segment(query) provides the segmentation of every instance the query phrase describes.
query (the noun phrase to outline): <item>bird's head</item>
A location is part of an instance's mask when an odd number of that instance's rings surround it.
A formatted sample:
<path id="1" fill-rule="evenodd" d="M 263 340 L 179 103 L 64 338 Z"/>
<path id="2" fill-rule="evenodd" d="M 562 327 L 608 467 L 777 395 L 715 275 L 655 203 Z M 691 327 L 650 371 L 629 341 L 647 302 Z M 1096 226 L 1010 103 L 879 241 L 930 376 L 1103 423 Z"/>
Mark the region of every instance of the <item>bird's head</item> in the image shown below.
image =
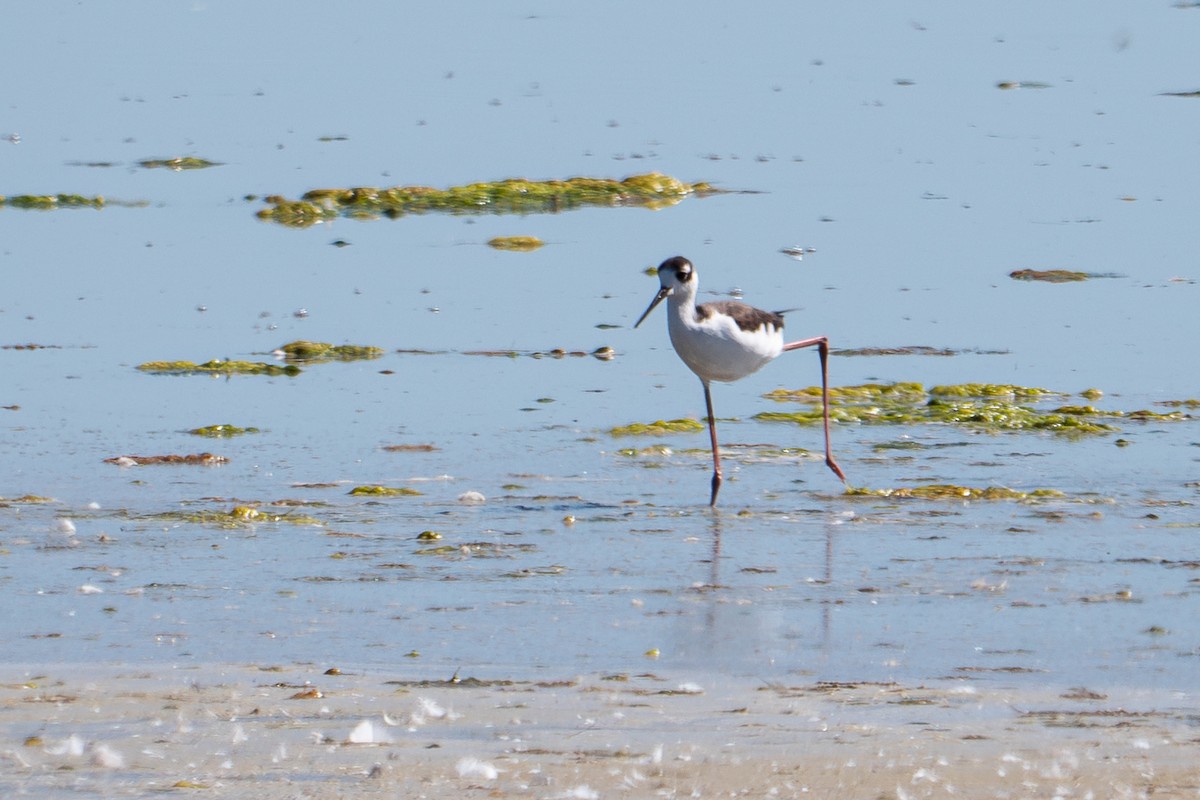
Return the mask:
<path id="1" fill-rule="evenodd" d="M 685 293 L 694 294 L 695 290 L 695 271 L 691 261 L 681 256 L 676 256 L 666 260 L 660 264 L 657 271 L 661 287 L 648 307 L 635 324 L 634 328 L 638 327 L 661 301 L 672 295 Z"/>

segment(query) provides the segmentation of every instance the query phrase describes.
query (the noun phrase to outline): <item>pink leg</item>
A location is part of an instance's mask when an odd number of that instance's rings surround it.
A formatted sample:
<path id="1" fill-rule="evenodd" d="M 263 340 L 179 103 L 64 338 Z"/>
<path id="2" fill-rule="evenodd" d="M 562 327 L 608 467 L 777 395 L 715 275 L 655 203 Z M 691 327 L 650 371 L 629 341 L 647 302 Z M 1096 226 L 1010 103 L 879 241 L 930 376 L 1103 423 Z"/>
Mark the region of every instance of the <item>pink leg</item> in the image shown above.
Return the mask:
<path id="1" fill-rule="evenodd" d="M 829 401 L 827 365 L 829 351 L 828 340 L 826 336 L 820 336 L 785 344 L 782 350 L 787 351 L 804 348 L 817 345 L 821 364 L 823 415 L 825 443 L 825 461 L 827 465 L 842 481 L 846 482 L 845 474 L 837 463 L 832 454 L 830 439 Z M 715 432 L 714 434 L 714 453 L 715 451 Z"/>
<path id="2" fill-rule="evenodd" d="M 710 506 L 715 507 L 717 497 L 722 481 L 722 475 L 715 424 L 715 419 L 711 397 L 710 387 L 708 381 L 702 381 L 704 388 L 714 467 L 711 487 Z"/>

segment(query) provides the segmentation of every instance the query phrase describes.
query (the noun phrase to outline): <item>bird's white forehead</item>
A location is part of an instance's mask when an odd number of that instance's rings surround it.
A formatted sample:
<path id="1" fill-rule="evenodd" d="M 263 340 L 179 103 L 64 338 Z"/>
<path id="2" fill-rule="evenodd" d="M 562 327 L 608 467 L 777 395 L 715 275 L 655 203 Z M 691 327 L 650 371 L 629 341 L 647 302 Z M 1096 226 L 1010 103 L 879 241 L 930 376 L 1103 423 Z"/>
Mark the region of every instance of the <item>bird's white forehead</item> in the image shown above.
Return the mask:
<path id="1" fill-rule="evenodd" d="M 677 256 L 666 260 L 660 264 L 658 271 L 660 282 L 664 287 L 670 287 L 688 282 L 694 274 L 693 264 L 685 258 Z"/>

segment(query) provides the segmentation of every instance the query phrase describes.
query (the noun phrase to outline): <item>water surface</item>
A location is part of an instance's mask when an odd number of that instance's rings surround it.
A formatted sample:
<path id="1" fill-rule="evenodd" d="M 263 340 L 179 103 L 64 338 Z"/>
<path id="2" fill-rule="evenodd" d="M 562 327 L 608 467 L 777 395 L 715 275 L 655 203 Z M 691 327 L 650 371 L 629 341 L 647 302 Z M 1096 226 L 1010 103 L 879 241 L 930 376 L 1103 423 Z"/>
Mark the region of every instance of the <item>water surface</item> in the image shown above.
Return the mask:
<path id="1" fill-rule="evenodd" d="M 961 350 L 960 356 L 834 357 L 832 381 L 996 382 L 1106 392 L 1100 404 L 1127 411 L 1197 396 L 1188 345 L 1197 335 L 1191 162 L 1200 104 L 1162 93 L 1190 90 L 1199 11 L 1167 5 L 1019 4 L 994 14 L 933 3 L 901 8 L 772 5 L 743 16 L 703 14 L 679 3 L 595 7 L 361 4 L 345 9 L 289 4 L 29 5 L 7 26 L 10 63 L 30 65 L 8 91 L 3 194 L 77 192 L 149 205 L 49 212 L 2 210 L 0 345 L 45 344 L 45 350 L 0 349 L 0 440 L 7 456 L 0 496 L 44 495 L 55 503 L 0 508 L 0 578 L 10 610 L 0 620 L 8 661 L 361 663 L 429 674 L 676 670 L 731 676 L 1158 686 L 1195 692 L 1194 557 L 1197 439 L 1194 423 L 1120 423 L 1120 433 L 1077 441 L 1036 434 L 986 435 L 958 429 L 838 426 L 834 446 L 854 485 L 885 488 L 924 483 L 1059 489 L 1066 498 L 1039 504 L 848 499 L 820 461 L 731 447 L 720 512 L 705 509 L 709 464 L 704 434 L 618 441 L 605 432 L 618 424 L 703 414 L 701 388 L 670 350 L 662 314 L 631 330 L 657 285 L 642 270 L 680 252 L 696 262 L 704 293 L 785 309 L 795 338 L 826 333 L 836 348 L 923 346 Z M 509 177 L 623 176 L 652 170 L 741 190 L 660 210 L 603 209 L 539 216 L 428 216 L 289 229 L 257 221 L 258 196 L 329 186 L 452 185 Z M 818 430 L 753 422 L 768 390 L 817 383 L 816 354 L 795 352 L 743 383 L 714 390 L 726 442 L 819 450 Z M 133 368 L 152 359 L 260 358 L 294 338 L 383 346 L 382 360 L 310 366 L 297 378 L 152 377 Z M 285 501 L 320 523 L 204 524 L 154 515 Z M 230 458 L 222 467 L 114 467 L 105 457 L 209 451 Z M 1066 286 L 1010 281 L 1009 271 L 1062 268 L 1116 276 Z M 475 356 L 470 350 L 590 350 L 612 346 L 616 359 Z M 535 253 L 497 253 L 483 244 L 496 235 L 537 235 L 549 244 Z M 218 422 L 263 430 L 228 442 L 197 439 L 185 431 Z M 421 496 L 373 501 L 346 493 L 368 483 L 419 488 Z M 223 164 L 181 173 L 136 164 L 186 154 Z M 673 455 L 632 460 L 617 451 L 662 441 Z M 432 554 L 415 536 L 431 529 L 457 550 Z M 872 448 L 905 436 L 928 446 L 917 453 Z M 800 262 L 778 252 L 793 245 L 816 249 Z M 395 444 L 433 444 L 432 452 L 387 452 Z M 482 506 L 458 501 L 469 490 L 487 496 Z"/>

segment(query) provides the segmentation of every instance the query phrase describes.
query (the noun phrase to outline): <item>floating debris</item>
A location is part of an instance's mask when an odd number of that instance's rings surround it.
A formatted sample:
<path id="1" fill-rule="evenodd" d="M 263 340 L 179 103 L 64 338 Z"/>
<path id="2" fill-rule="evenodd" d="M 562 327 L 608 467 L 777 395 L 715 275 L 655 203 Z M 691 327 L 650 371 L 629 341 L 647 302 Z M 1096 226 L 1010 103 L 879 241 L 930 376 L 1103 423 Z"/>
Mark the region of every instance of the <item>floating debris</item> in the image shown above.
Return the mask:
<path id="1" fill-rule="evenodd" d="M 470 757 L 463 757 L 458 760 L 455 767 L 458 776 L 463 779 L 474 780 L 495 780 L 500 773 L 493 764 Z"/>
<path id="2" fill-rule="evenodd" d="M 244 428 L 228 424 L 217 424 L 193 429 L 189 430 L 188 433 L 194 435 L 213 438 L 230 438 L 242 435 L 257 433 L 261 432 L 259 428 L 253 427 Z"/>
<path id="3" fill-rule="evenodd" d="M 629 457 L 665 457 L 673 455 L 673 449 L 665 444 L 655 444 L 647 447 L 639 448 L 624 448 L 617 451 L 618 455 Z"/>
<path id="4" fill-rule="evenodd" d="M 964 351 L 955 350 L 948 348 L 937 348 L 926 346 L 907 346 L 903 347 L 875 347 L 855 348 L 835 351 L 838 356 L 901 356 L 910 355 L 933 356 L 955 356 Z"/>
<path id="5" fill-rule="evenodd" d="M 329 343 L 298 340 L 281 346 L 275 353 L 290 363 L 312 363 L 332 361 L 344 361 L 377 359 L 385 355 L 385 349 L 373 346 L 351 345 L 334 345 Z"/>
<path id="6" fill-rule="evenodd" d="M 512 553 L 531 552 L 538 550 L 535 544 L 519 543 L 504 543 L 480 541 L 464 543 L 459 545 L 449 544 L 418 549 L 414 551 L 415 555 L 467 556 L 485 558 L 508 558 Z"/>
<path id="7" fill-rule="evenodd" d="M 399 444 L 397 445 L 386 445 L 381 448 L 386 452 L 433 452 L 440 449 L 432 444 Z"/>
<path id="8" fill-rule="evenodd" d="M 523 568 L 506 573 L 502 573 L 500 577 L 509 578 L 525 578 L 538 576 L 555 575 L 559 575 L 567 572 L 567 567 L 560 565 L 550 565 L 546 566 Z"/>
<path id="9" fill-rule="evenodd" d="M 1142 602 L 1134 597 L 1132 590 L 1128 589 L 1123 589 L 1115 592 L 1085 596 L 1078 598 L 1080 602 L 1087 603 L 1130 602 Z"/>
<path id="10" fill-rule="evenodd" d="M 405 487 L 387 487 L 379 485 L 364 485 L 355 487 L 348 492 L 349 495 L 356 496 L 372 496 L 381 497 L 404 496 L 415 496 L 423 494 L 416 490 Z"/>
<path id="11" fill-rule="evenodd" d="M 797 261 L 802 261 L 805 255 L 816 253 L 816 248 L 806 247 L 795 245 L 783 248 L 778 252 L 787 255 Z"/>
<path id="12" fill-rule="evenodd" d="M 485 688 L 508 687 L 516 685 L 526 685 L 509 679 L 480 679 L 473 677 L 460 678 L 457 670 L 450 678 L 444 679 L 401 680 L 397 679 L 383 681 L 383 684 L 408 688 Z"/>
<path id="13" fill-rule="evenodd" d="M 705 424 L 695 419 L 660 420 L 649 423 L 632 423 L 628 425 L 614 427 L 608 433 L 613 436 L 661 435 L 668 433 L 691 433 L 705 430 Z"/>
<path id="14" fill-rule="evenodd" d="M 567 358 L 580 358 L 590 356 L 599 360 L 610 360 L 616 357 L 616 351 L 607 346 L 601 346 L 591 351 L 575 350 L 567 350 L 560 348 L 544 351 L 492 350 L 483 350 L 463 351 L 461 355 L 474 356 L 513 358 L 528 357 L 537 359 L 548 358 L 560 359 Z"/>
<path id="15" fill-rule="evenodd" d="M 544 246 L 544 242 L 539 238 L 532 236 L 512 236 L 508 237 L 494 237 L 486 243 L 494 249 L 519 252 L 530 252 Z"/>
<path id="16" fill-rule="evenodd" d="M 222 165 L 221 162 L 214 162 L 206 159 L 194 157 L 179 157 L 171 159 L 147 159 L 137 162 L 138 166 L 149 169 L 164 168 L 174 171 L 179 171 L 208 168 Z"/>
<path id="17" fill-rule="evenodd" d="M 205 453 L 182 455 L 175 454 L 165 455 L 143 456 L 138 455 L 113 457 L 104 459 L 104 463 L 116 464 L 120 466 L 138 466 L 168 464 L 173 465 L 200 465 L 207 466 L 228 463 L 228 458 L 210 453 Z"/>
<path id="18" fill-rule="evenodd" d="M 347 744 L 383 744 L 390 743 L 391 739 L 385 727 L 370 720 L 362 720 L 351 730 L 346 740 Z"/>
<path id="19" fill-rule="evenodd" d="M 832 350 L 837 356 L 842 357 L 913 356 L 949 357 L 965 354 L 988 355 L 1008 355 L 1012 351 L 1004 349 L 962 348 L 958 349 L 943 347 L 921 346 L 878 347 L 847 348 Z"/>
<path id="20" fill-rule="evenodd" d="M 1200 408 L 1200 399 L 1185 399 L 1183 400 L 1177 400 L 1159 401 L 1154 404 L 1169 407 L 1195 409 Z"/>
<path id="21" fill-rule="evenodd" d="M 417 186 L 402 186 L 387 188 L 313 189 L 295 201 L 276 195 L 265 198 L 270 207 L 259 210 L 259 218 L 293 227 L 307 227 L 319 222 L 342 217 L 369 219 L 381 217 L 396 218 L 411 214 L 436 213 L 467 214 L 512 214 L 555 213 L 581 207 L 614 207 L 635 206 L 657 209 L 676 204 L 689 195 L 706 196 L 720 191 L 706 183 L 688 184 L 666 175 L 649 173 L 620 180 L 578 177 L 565 180 L 537 181 L 511 179 L 440 189 Z"/>
<path id="22" fill-rule="evenodd" d="M 1028 81 L 1001 81 L 996 84 L 997 88 L 1004 90 L 1027 89 L 1042 89 L 1051 88 L 1051 84 L 1042 82 Z"/>
<path id="23" fill-rule="evenodd" d="M 189 361 L 161 361 L 147 362 L 137 366 L 138 370 L 154 374 L 177 375 L 205 374 L 212 375 L 230 375 L 235 374 L 276 376 L 280 375 L 291 376 L 300 375 L 301 369 L 294 364 L 281 365 L 258 362 L 223 360 L 213 360 L 200 364 Z"/>

